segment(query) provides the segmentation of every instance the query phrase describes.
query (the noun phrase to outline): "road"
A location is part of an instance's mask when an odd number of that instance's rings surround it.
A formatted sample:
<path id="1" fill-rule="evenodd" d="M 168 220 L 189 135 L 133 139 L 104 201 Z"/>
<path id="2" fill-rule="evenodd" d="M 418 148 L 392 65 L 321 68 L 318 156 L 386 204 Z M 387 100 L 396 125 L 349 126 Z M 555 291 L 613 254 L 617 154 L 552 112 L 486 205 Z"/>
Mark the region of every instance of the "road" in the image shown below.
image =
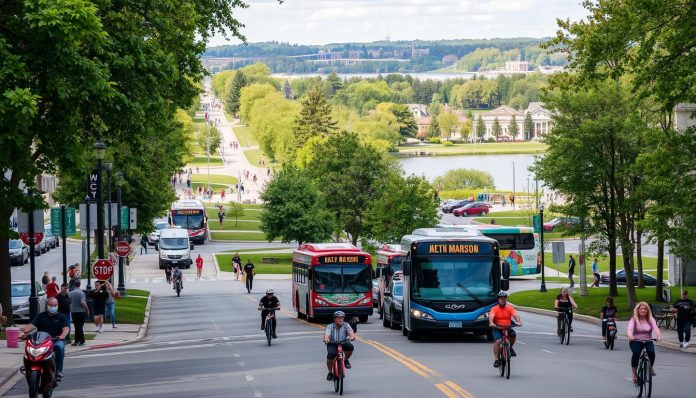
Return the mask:
<path id="1" fill-rule="evenodd" d="M 149 333 L 143 342 L 123 347 L 89 351 L 69 357 L 66 361 L 65 378 L 53 397 L 90 397 L 96 394 L 112 397 L 317 397 L 333 395 L 332 385 L 325 381 L 324 348 L 321 342 L 322 326 L 295 319 L 290 310 L 290 281 L 256 281 L 255 294 L 247 295 L 238 281 L 187 281 L 182 297 L 176 298 L 166 284 L 155 286 Z M 601 344 L 596 326 L 576 322 L 570 346 L 560 346 L 555 336 L 555 319 L 546 316 L 522 313 L 524 326 L 518 329 L 519 337 L 510 380 L 501 379 L 492 365 L 491 345 L 482 339 L 471 336 L 441 336 L 418 341 L 408 341 L 400 332 L 385 329 L 375 316 L 359 327 L 352 370 L 348 371 L 345 387 L 347 396 L 414 397 L 479 397 L 502 396 L 531 397 L 559 395 L 566 397 L 606 396 L 627 397 L 634 395 L 628 364 L 630 353 L 625 341 L 618 341 L 616 351 L 606 351 Z M 655 396 L 678 397 L 691 396 L 696 387 L 693 356 L 657 347 Z M 285 308 L 279 314 L 278 339 L 268 348 L 262 333 L 256 303 L 267 286 L 275 288 Z M 11 397 L 26 397 L 26 386 L 23 380 L 6 396 Z"/>

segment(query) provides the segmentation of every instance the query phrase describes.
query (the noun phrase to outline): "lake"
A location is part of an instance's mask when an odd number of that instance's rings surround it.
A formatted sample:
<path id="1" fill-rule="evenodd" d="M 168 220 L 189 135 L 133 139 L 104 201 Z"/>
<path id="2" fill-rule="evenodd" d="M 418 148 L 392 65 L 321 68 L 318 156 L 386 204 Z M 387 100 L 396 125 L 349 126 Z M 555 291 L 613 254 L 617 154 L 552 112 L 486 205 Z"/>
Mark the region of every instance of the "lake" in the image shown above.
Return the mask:
<path id="1" fill-rule="evenodd" d="M 501 190 L 513 190 L 513 162 L 515 171 L 515 191 L 526 192 L 529 177 L 530 188 L 534 190 L 534 175 L 527 169 L 533 164 L 535 155 L 529 154 L 513 154 L 511 155 L 473 155 L 451 156 L 435 156 L 400 158 L 399 161 L 407 175 L 413 174 L 425 176 L 430 181 L 439 176 L 444 175 L 448 170 L 463 168 L 485 171 L 493 176 L 496 189 Z"/>

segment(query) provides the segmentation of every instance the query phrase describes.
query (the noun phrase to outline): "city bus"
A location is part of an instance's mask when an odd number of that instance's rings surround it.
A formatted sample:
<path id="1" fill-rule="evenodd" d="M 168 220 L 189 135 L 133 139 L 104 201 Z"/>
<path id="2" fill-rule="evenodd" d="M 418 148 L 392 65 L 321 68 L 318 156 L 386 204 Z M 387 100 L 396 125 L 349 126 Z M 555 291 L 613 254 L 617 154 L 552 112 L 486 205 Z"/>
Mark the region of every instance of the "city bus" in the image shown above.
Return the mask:
<path id="1" fill-rule="evenodd" d="M 501 260 L 506 262 L 511 266 L 511 276 L 533 275 L 541 273 L 541 257 L 540 242 L 538 234 L 535 234 L 532 227 L 516 226 L 507 226 L 487 224 L 477 224 L 475 225 L 443 225 L 440 227 L 451 228 L 466 228 L 475 229 L 481 231 L 483 235 L 494 239 L 498 241 Z"/>
<path id="2" fill-rule="evenodd" d="M 293 252 L 292 271 L 292 288 L 293 306 L 297 313 L 298 318 L 316 319 L 322 317 L 330 317 L 335 311 L 340 310 L 344 311 L 348 320 L 356 315 L 362 323 L 373 313 L 372 280 L 372 257 L 351 244 L 345 243 L 308 243 L 302 245 Z"/>
<path id="3" fill-rule="evenodd" d="M 471 332 L 492 338 L 488 322 L 488 312 L 497 301 L 497 292 L 509 289 L 509 267 L 505 265 L 501 266 L 498 242 L 485 236 L 479 230 L 460 228 L 421 228 L 402 238 L 401 246 L 404 283 L 402 334 L 412 340 L 425 333 L 440 331 Z"/>
<path id="4" fill-rule="evenodd" d="M 401 246 L 398 244 L 385 244 L 377 251 L 375 256 L 377 265 L 376 274 L 378 278 L 378 296 L 373 298 L 377 308 L 381 319 L 383 314 L 382 311 L 383 296 L 395 272 L 401 271 Z"/>
<path id="5" fill-rule="evenodd" d="M 170 225 L 177 227 L 183 228 L 188 230 L 189 237 L 190 241 L 195 243 L 204 244 L 207 236 L 207 217 L 204 205 L 200 200 L 180 200 L 173 203 L 171 207 L 168 219 Z"/>

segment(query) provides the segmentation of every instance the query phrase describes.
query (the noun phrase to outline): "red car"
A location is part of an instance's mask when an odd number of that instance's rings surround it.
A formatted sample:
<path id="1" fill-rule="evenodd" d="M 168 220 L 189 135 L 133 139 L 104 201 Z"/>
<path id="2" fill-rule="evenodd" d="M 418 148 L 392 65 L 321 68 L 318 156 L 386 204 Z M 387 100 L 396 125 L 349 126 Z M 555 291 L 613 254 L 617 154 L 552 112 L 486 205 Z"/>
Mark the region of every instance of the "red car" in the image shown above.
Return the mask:
<path id="1" fill-rule="evenodd" d="M 469 216 L 474 215 L 481 216 L 490 212 L 491 205 L 481 202 L 475 202 L 454 210 L 453 214 L 458 217 L 463 216 Z"/>

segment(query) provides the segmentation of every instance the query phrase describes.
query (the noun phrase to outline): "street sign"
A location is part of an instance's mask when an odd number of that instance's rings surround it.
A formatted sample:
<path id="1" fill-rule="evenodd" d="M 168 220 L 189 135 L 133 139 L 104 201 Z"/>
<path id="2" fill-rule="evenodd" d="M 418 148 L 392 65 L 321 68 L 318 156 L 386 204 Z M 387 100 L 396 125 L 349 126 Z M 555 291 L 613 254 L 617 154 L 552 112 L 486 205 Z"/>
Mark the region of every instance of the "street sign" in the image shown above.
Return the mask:
<path id="1" fill-rule="evenodd" d="M 121 226 L 121 229 L 128 229 L 129 221 L 129 208 L 124 206 L 121 207 L 121 212 L 120 216 L 121 218 L 120 222 Z"/>
<path id="2" fill-rule="evenodd" d="M 105 206 L 105 225 L 109 225 L 113 227 L 117 226 L 118 220 L 118 204 L 116 203 L 112 203 L 110 204 L 111 212 L 109 213 L 109 208 Z M 107 220 L 110 213 L 111 217 L 111 220 Z"/>
<path id="3" fill-rule="evenodd" d="M 99 280 L 109 280 L 113 275 L 114 271 L 114 267 L 111 261 L 104 259 L 98 259 L 94 264 L 92 269 L 94 277 Z"/>
<path id="4" fill-rule="evenodd" d="M 92 200 L 96 200 L 99 198 L 101 190 L 101 175 L 97 170 L 93 170 L 88 176 L 87 189 L 87 193 Z"/>
<path id="5" fill-rule="evenodd" d="M 62 212 L 60 207 L 55 208 L 51 208 L 51 226 L 52 234 L 61 238 L 62 234 L 61 226 L 62 228 Z M 76 234 L 76 211 L 74 208 L 66 207 L 65 210 L 66 232 L 66 236 L 70 236 Z"/>
<path id="6" fill-rule="evenodd" d="M 553 263 L 556 264 L 561 264 L 565 262 L 565 253 L 564 242 L 560 241 L 554 241 L 550 243 L 552 244 L 552 249 Z"/>
<path id="7" fill-rule="evenodd" d="M 534 233 L 540 233 L 541 231 L 542 226 L 541 223 L 541 219 L 540 215 L 533 215 L 533 221 Z"/>
<path id="8" fill-rule="evenodd" d="M 29 233 L 29 213 L 18 211 L 18 233 Z M 43 231 L 44 221 L 44 214 L 42 210 L 36 210 L 32 212 L 34 223 L 34 232 Z"/>
<path id="9" fill-rule="evenodd" d="M 43 239 L 44 235 L 44 233 L 34 233 L 34 243 L 35 245 L 39 245 Z M 30 245 L 29 238 L 29 233 L 23 232 L 25 233 L 20 233 L 20 238 L 26 245 Z"/>
<path id="10" fill-rule="evenodd" d="M 129 228 L 127 229 L 134 230 L 137 228 L 137 209 L 135 208 L 129 208 L 129 216 L 130 214 L 129 221 Z"/>
<path id="11" fill-rule="evenodd" d="M 97 203 L 89 203 L 89 218 L 90 230 L 93 231 L 97 229 Z M 79 208 L 81 220 L 81 234 L 86 237 L 87 234 L 87 204 L 80 204 Z"/>
<path id="12" fill-rule="evenodd" d="M 120 257 L 125 257 L 129 254 L 130 250 L 130 246 L 127 242 L 123 241 L 119 241 L 116 246 L 116 251 Z"/>

